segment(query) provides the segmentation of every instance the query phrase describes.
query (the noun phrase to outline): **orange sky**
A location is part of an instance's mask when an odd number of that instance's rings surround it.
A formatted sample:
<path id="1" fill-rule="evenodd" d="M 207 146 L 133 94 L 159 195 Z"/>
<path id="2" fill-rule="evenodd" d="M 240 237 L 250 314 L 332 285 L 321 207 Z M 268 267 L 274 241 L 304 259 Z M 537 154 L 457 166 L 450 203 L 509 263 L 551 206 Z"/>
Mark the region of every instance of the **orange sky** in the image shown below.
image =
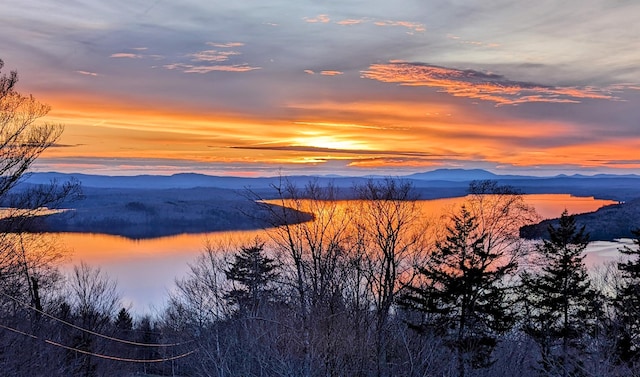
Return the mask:
<path id="1" fill-rule="evenodd" d="M 44 0 L 25 8 L 19 0 L 9 0 L 0 18 L 1 59 L 5 62 L 4 73 L 17 68 L 21 80 L 17 89 L 53 106 L 45 120 L 66 124 L 59 145 L 47 151 L 37 163 L 36 170 L 107 174 L 174 173 L 188 171 L 225 175 L 326 174 L 406 174 L 439 168 L 483 168 L 498 173 L 548 175 L 560 173 L 640 173 L 640 106 L 640 53 L 627 47 L 638 38 L 628 26 L 640 5 L 631 2 L 614 6 L 605 0 L 595 0 L 586 5 L 577 1 L 521 7 L 494 7 L 493 1 L 470 2 L 465 6 L 444 2 L 438 6 L 406 0 L 401 8 L 382 2 L 365 8 L 350 4 L 339 7 L 328 4 L 275 2 L 271 7 L 256 8 L 244 3 L 221 6 L 195 0 L 177 7 L 172 4 L 89 1 L 77 8 Z"/>

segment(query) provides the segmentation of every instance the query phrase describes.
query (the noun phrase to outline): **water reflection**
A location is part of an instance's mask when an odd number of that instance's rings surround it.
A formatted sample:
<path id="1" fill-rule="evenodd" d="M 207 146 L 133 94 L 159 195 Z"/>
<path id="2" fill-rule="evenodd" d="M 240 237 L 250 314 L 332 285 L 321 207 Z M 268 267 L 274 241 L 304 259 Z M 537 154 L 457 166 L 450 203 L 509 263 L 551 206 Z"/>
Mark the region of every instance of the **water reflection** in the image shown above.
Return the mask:
<path id="1" fill-rule="evenodd" d="M 148 313 L 162 308 L 169 289 L 173 287 L 175 278 L 185 276 L 189 268 L 188 264 L 202 251 L 207 240 L 217 247 L 232 250 L 235 245 L 249 243 L 257 237 L 266 239 L 265 231 L 237 231 L 200 234 L 192 234 L 142 240 L 133 240 L 121 237 L 97 234 L 64 233 L 59 235 L 63 242 L 72 252 L 71 260 L 62 268 L 69 271 L 73 264 L 83 261 L 94 266 L 99 266 L 112 277 L 117 280 L 125 302 L 131 306 L 134 313 Z M 562 194 L 544 195 L 525 195 L 525 201 L 534 207 L 543 218 L 559 217 L 566 208 L 570 213 L 579 213 L 593 211 L 605 205 L 617 203 L 612 201 L 570 196 Z M 618 244 L 609 242 L 594 242 L 589 248 L 587 263 L 593 265 L 603 261 L 616 259 Z M 449 198 L 422 201 L 422 209 L 436 218 L 450 211 L 463 198 Z"/>

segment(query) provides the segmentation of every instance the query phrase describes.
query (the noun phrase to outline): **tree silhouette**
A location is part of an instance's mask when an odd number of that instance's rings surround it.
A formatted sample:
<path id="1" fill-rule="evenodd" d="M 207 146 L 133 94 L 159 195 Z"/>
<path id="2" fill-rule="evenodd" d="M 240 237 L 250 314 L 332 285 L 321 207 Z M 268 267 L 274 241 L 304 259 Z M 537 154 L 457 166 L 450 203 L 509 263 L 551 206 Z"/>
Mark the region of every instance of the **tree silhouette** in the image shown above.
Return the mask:
<path id="1" fill-rule="evenodd" d="M 233 305 L 237 305 L 239 314 L 245 314 L 256 315 L 261 307 L 267 302 L 273 293 L 271 285 L 278 275 L 276 271 L 277 266 L 274 260 L 264 255 L 264 244 L 256 242 L 254 245 L 247 247 L 241 247 L 240 251 L 234 256 L 235 260 L 231 264 L 231 265 L 225 272 L 226 278 L 240 285 L 230 290 L 225 296 L 229 303 Z"/>
<path id="2" fill-rule="evenodd" d="M 522 274 L 522 291 L 525 313 L 525 322 L 524 329 L 540 347 L 541 367 L 546 375 L 576 376 L 581 374 L 582 357 L 587 338 L 594 326 L 594 319 L 597 315 L 597 294 L 591 286 L 584 260 L 584 251 L 589 242 L 589 235 L 585 234 L 584 227 L 577 229 L 574 217 L 565 210 L 560 218 L 558 227 L 548 226 L 549 239 L 536 247 L 540 255 L 540 271 L 533 273 L 526 272 Z"/>
<path id="3" fill-rule="evenodd" d="M 121 332 L 128 332 L 132 330 L 133 326 L 133 320 L 131 316 L 128 311 L 123 307 L 118 313 L 114 322 L 114 326 Z"/>
<path id="4" fill-rule="evenodd" d="M 453 216 L 451 225 L 447 227 L 447 235 L 445 240 L 437 243 L 429 261 L 418 269 L 422 284 L 407 286 L 399 303 L 405 307 L 425 314 L 423 322 L 412 325 L 419 329 L 430 329 L 445 338 L 446 343 L 455 353 L 457 358 L 458 376 L 465 376 L 467 369 L 488 366 L 491 361 L 491 354 L 498 341 L 498 336 L 512 326 L 512 318 L 507 301 L 507 293 L 503 283 L 504 277 L 513 272 L 518 266 L 512 258 L 505 258 L 504 252 L 485 248 L 487 234 L 479 231 L 477 219 L 463 206 L 458 214 Z"/>
<path id="5" fill-rule="evenodd" d="M 622 274 L 622 283 L 617 288 L 617 294 L 614 302 L 615 312 L 615 325 L 617 332 L 616 352 L 621 361 L 632 365 L 638 362 L 640 358 L 640 229 L 637 229 L 632 232 L 635 237 L 634 241 L 635 249 L 628 246 L 623 247 L 619 251 L 630 258 L 625 262 L 618 263 L 618 268 Z"/>

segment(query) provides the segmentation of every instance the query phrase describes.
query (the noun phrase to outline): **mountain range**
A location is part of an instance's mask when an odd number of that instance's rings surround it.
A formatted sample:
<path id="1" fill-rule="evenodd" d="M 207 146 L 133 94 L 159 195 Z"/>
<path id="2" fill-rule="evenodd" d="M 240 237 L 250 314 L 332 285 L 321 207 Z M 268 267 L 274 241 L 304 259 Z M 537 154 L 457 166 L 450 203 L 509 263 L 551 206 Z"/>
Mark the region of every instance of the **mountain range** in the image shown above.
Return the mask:
<path id="1" fill-rule="evenodd" d="M 563 175 L 544 177 L 520 175 L 500 175 L 481 169 L 438 169 L 431 171 L 396 177 L 411 182 L 422 198 L 427 199 L 465 195 L 469 182 L 476 180 L 494 180 L 503 185 L 509 185 L 525 193 L 564 193 L 623 201 L 640 196 L 640 175 L 621 175 L 601 174 L 590 176 L 576 174 L 571 176 Z M 157 175 L 111 176 L 49 172 L 46 173 L 31 173 L 24 179 L 23 184 L 46 184 L 52 180 L 65 181 L 73 178 L 79 180 L 83 187 L 101 188 L 156 189 L 180 189 L 214 187 L 220 189 L 240 190 L 249 189 L 263 192 L 279 185 L 283 179 L 300 187 L 315 179 L 320 184 L 331 183 L 337 187 L 349 188 L 367 181 L 387 178 L 382 176 L 324 176 L 246 177 L 215 176 L 193 173 L 181 173 L 168 176 Z"/>

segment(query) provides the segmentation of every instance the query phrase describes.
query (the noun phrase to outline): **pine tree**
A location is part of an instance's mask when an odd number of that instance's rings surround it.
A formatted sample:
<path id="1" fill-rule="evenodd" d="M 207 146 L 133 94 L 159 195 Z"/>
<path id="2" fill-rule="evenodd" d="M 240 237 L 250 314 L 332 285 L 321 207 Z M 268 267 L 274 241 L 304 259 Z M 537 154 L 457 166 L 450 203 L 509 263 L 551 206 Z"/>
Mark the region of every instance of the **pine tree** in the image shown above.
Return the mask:
<path id="1" fill-rule="evenodd" d="M 458 376 L 463 377 L 469 367 L 478 368 L 490 365 L 492 352 L 497 344 L 499 335 L 509 329 L 513 324 L 507 299 L 507 291 L 503 284 L 503 279 L 517 268 L 517 263 L 502 252 L 488 249 L 485 242 L 487 235 L 478 231 L 477 219 L 463 206 L 461 212 L 452 218 L 453 224 L 448 227 L 446 240 L 437 243 L 428 263 L 418 269 L 422 284 L 415 286 L 408 286 L 400 301 L 401 305 L 412 310 L 416 310 L 424 314 L 423 322 L 412 326 L 421 329 L 432 329 L 444 337 L 449 347 L 455 352 L 457 358 Z"/>
<path id="2" fill-rule="evenodd" d="M 124 307 L 119 311 L 114 323 L 117 330 L 124 333 L 132 331 L 133 326 L 133 320 L 131 316 L 128 311 Z"/>
<path id="3" fill-rule="evenodd" d="M 614 305 L 616 314 L 615 319 L 615 325 L 617 332 L 617 338 L 616 351 L 620 361 L 627 363 L 631 366 L 640 361 L 640 228 L 632 232 L 635 237 L 634 241 L 635 249 L 628 246 L 623 247 L 619 251 L 625 255 L 629 256 L 629 260 L 618 264 L 618 268 L 622 274 L 622 283 L 617 289 L 617 293 Z"/>
<path id="4" fill-rule="evenodd" d="M 584 351 L 585 339 L 594 328 L 594 319 L 597 315 L 598 308 L 594 308 L 594 303 L 598 302 L 596 292 L 591 286 L 584 260 L 584 252 L 589 242 L 589 235 L 585 234 L 584 227 L 577 228 L 574 217 L 565 210 L 560 218 L 558 227 L 548 226 L 549 239 L 536 247 L 541 257 L 539 271 L 533 274 L 526 272 L 522 274 L 522 294 L 526 316 L 524 329 L 540 347 L 542 372 L 546 375 L 581 376 L 581 361 Z"/>
<path id="5" fill-rule="evenodd" d="M 255 315 L 273 292 L 270 286 L 277 276 L 276 270 L 277 266 L 274 260 L 264 255 L 264 244 L 257 243 L 249 247 L 241 247 L 230 267 L 224 271 L 227 278 L 232 281 L 238 283 L 239 287 L 236 286 L 225 295 L 228 302 L 233 305 L 237 305 L 239 314 L 243 314 L 247 313 Z"/>

